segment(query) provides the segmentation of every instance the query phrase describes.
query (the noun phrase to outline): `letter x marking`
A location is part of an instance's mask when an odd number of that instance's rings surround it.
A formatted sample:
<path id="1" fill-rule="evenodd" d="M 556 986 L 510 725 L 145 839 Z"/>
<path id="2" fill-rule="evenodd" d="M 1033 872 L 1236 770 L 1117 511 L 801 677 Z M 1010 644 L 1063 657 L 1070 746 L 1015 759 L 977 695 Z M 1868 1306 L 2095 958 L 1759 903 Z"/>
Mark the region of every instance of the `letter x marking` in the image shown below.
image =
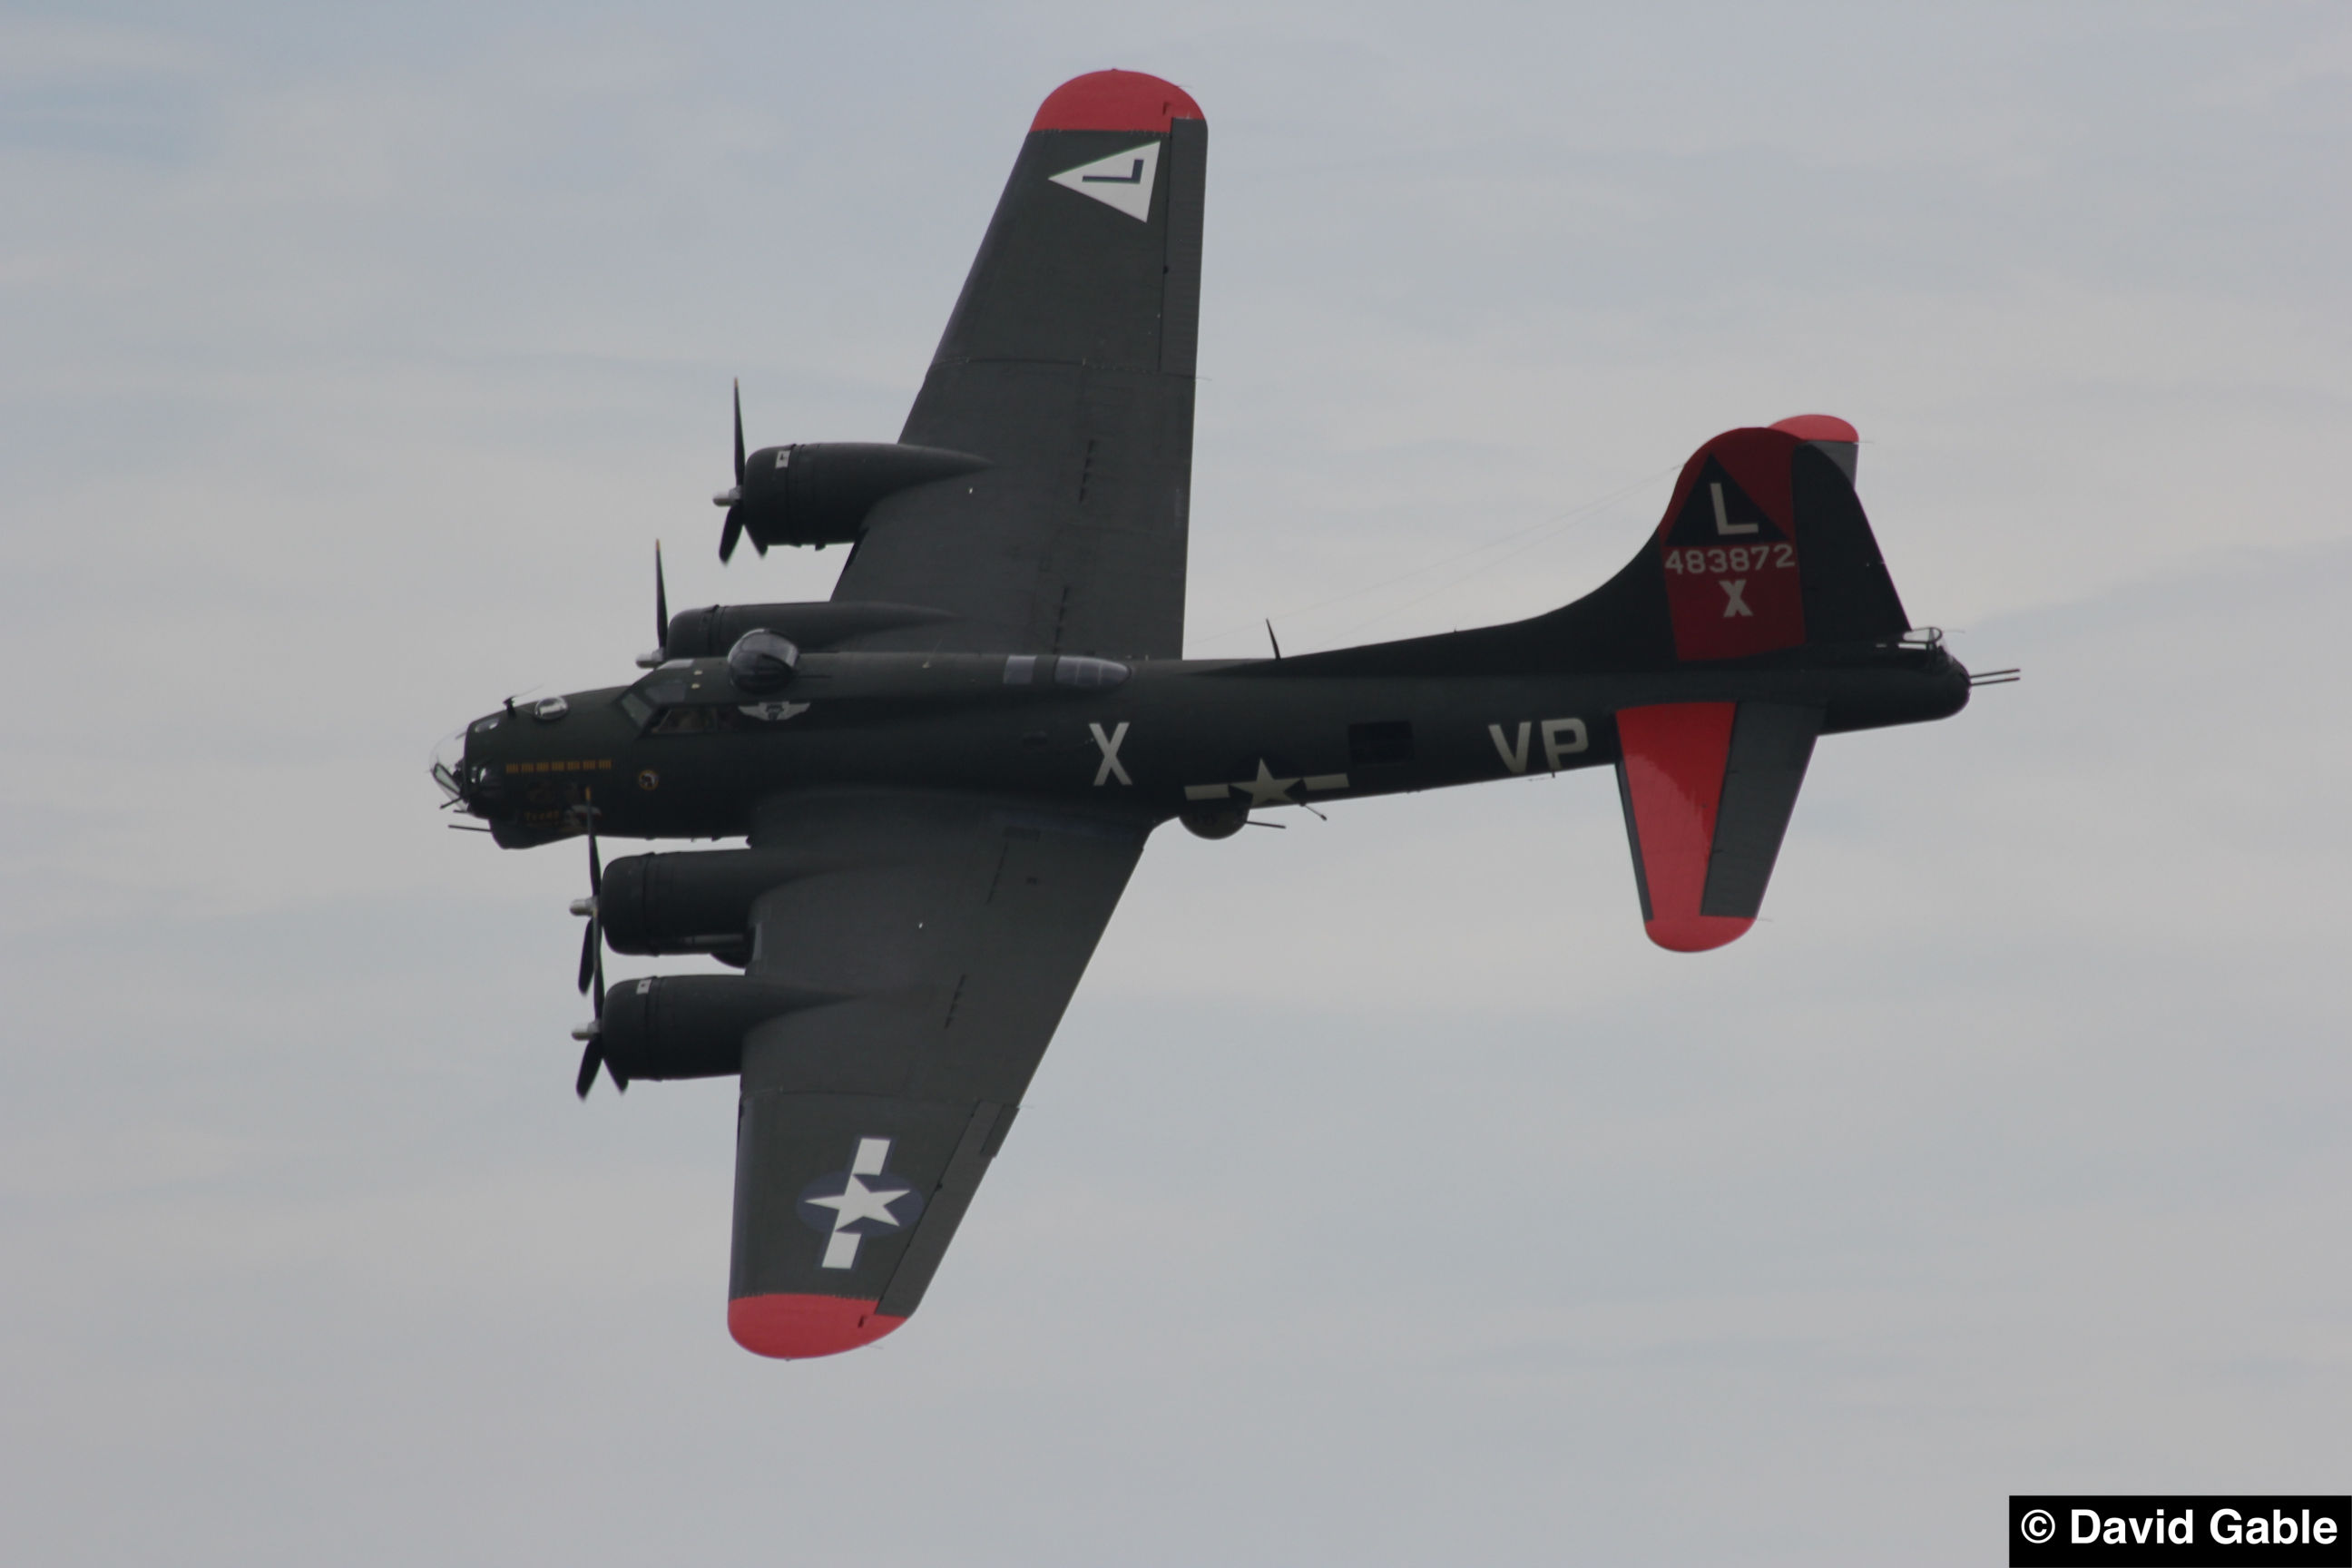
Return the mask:
<path id="1" fill-rule="evenodd" d="M 1114 776 L 1121 785 L 1132 785 L 1132 781 L 1118 760 L 1118 752 L 1129 728 L 1129 722 L 1120 721 L 1108 736 L 1099 723 L 1090 722 L 1089 727 L 1094 741 L 1101 753 L 1101 762 L 1093 784 L 1099 788 Z"/>
<path id="2" fill-rule="evenodd" d="M 1747 579 L 1717 580 L 1727 594 L 1727 599 L 1725 618 L 1738 616 L 1753 617 L 1753 612 L 1743 597 Z"/>

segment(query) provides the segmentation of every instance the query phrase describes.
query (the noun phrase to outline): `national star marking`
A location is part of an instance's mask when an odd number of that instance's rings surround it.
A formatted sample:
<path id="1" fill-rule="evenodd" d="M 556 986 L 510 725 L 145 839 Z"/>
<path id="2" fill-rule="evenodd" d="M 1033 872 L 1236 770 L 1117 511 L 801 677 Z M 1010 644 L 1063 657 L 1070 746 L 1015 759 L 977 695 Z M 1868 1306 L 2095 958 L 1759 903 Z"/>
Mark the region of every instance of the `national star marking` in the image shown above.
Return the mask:
<path id="1" fill-rule="evenodd" d="M 845 1191 L 835 1196 L 807 1199 L 812 1205 L 832 1208 L 835 1211 L 835 1229 L 838 1230 L 863 1219 L 875 1219 L 896 1227 L 900 1224 L 888 1206 L 912 1189 L 883 1191 L 867 1188 L 857 1174 L 847 1176 Z"/>
<path id="2" fill-rule="evenodd" d="M 1254 780 L 1234 782 L 1234 787 L 1248 793 L 1252 809 L 1280 804 L 1292 804 L 1288 793 L 1291 788 L 1300 782 L 1298 777 L 1278 778 L 1272 775 L 1265 759 L 1258 760 L 1256 775 Z"/>

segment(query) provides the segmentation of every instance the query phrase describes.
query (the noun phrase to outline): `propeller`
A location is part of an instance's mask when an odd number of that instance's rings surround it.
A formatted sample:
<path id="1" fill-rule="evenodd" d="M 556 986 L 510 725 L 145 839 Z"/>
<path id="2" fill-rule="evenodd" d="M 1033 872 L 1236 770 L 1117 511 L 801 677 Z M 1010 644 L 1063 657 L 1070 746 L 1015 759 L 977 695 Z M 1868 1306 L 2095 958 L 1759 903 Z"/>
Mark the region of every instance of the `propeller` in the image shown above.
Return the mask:
<path id="1" fill-rule="evenodd" d="M 626 1079 L 606 1063 L 601 1040 L 602 1024 L 606 992 L 602 963 L 603 941 L 600 906 L 602 876 L 601 860 L 596 840 L 592 794 L 584 794 L 591 891 L 589 899 L 572 902 L 572 913 L 587 916 L 578 978 L 579 990 L 592 998 L 592 1021 L 572 1030 L 573 1037 L 585 1042 L 575 1086 L 576 1094 L 584 1100 L 601 1067 L 610 1071 L 616 1089 L 625 1093 Z"/>
<path id="2" fill-rule="evenodd" d="M 605 1067 L 601 1043 L 601 1016 L 604 989 L 600 977 L 594 992 L 598 1017 L 587 1025 L 573 1030 L 574 1037 L 585 1038 L 585 1045 L 575 1085 L 576 1095 L 584 1100 L 593 1086 L 600 1068 Z"/>
<path id="3" fill-rule="evenodd" d="M 661 543 L 657 539 L 656 546 L 657 634 L 656 643 L 650 650 L 636 657 L 635 662 L 641 668 L 656 668 L 667 660 L 667 645 L 668 624 L 666 585 Z"/>
<path id="4" fill-rule="evenodd" d="M 602 950 L 601 901 L 601 859 L 596 841 L 592 807 L 589 815 L 587 831 L 591 893 L 589 899 L 574 901 L 571 907 L 574 914 L 587 917 L 578 971 L 577 988 L 583 994 L 588 994 L 597 973 Z"/>
<path id="5" fill-rule="evenodd" d="M 713 497 L 714 502 L 728 507 L 719 552 L 722 564 L 730 560 L 742 532 L 741 507 L 745 468 L 745 455 L 739 378 L 734 384 L 734 488 Z"/>

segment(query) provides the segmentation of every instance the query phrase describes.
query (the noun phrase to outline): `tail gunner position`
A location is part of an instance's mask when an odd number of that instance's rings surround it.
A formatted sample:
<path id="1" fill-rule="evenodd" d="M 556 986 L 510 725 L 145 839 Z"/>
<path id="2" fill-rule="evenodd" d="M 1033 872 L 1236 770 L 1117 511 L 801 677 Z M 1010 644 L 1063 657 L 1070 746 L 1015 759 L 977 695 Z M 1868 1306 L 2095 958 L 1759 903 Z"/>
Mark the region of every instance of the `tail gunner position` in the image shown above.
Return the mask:
<path id="1" fill-rule="evenodd" d="M 1260 810 L 1585 768 L 1614 770 L 1645 930 L 1660 946 L 1692 952 L 1734 941 L 1754 921 L 1817 737 L 1952 715 L 1968 701 L 1970 676 L 1904 613 L 1854 492 L 1855 431 L 1820 415 L 1718 435 L 1689 458 L 1657 531 L 1609 583 L 1563 608 L 1517 624 L 1281 659 L 1194 661 L 1181 657 L 1207 127 L 1190 96 L 1149 75 L 1105 70 L 1064 84 L 1039 109 L 898 443 L 742 448 L 740 408 L 721 546 L 852 545 L 832 600 L 660 613 L 661 643 L 640 680 L 488 713 L 444 745 L 435 776 L 509 848 L 585 835 L 592 882 L 580 983 L 596 997 L 578 1082 L 740 1075 L 729 1328 L 744 1347 L 771 1357 L 828 1355 L 882 1337 L 913 1312 L 979 1184 L 1152 828 L 1173 818 L 1208 838 L 1229 837 Z M 631 954 L 709 953 L 743 973 L 603 984 L 604 947 Z M 742 838 L 743 847 L 600 861 L 600 838 Z"/>

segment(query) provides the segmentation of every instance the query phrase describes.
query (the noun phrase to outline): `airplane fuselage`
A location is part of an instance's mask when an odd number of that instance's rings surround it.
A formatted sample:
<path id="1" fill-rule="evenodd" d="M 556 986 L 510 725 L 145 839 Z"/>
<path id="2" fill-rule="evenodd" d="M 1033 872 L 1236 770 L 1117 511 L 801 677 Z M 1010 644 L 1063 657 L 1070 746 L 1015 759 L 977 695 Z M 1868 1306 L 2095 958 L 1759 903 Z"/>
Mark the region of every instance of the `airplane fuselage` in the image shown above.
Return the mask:
<path id="1" fill-rule="evenodd" d="M 937 790 L 1036 798 L 1156 822 L 1180 816 L 1211 836 L 1238 826 L 1250 811 L 1436 788 L 1614 763 L 1618 710 L 1673 703 L 1767 702 L 1822 709 L 1823 733 L 1944 718 L 1967 703 L 1968 673 L 1938 647 L 1903 644 L 1761 664 L 1636 673 L 1393 677 L 1289 673 L 1313 659 L 1111 661 L 1004 654 L 809 653 L 782 689 L 752 694 L 736 688 L 723 658 L 671 661 L 631 687 L 582 691 L 546 707 L 522 706 L 479 719 L 469 729 L 460 778 L 466 805 L 512 847 L 577 834 L 592 804 L 600 835 L 647 838 L 721 838 L 751 833 L 760 802 L 783 792 L 842 786 Z"/>

